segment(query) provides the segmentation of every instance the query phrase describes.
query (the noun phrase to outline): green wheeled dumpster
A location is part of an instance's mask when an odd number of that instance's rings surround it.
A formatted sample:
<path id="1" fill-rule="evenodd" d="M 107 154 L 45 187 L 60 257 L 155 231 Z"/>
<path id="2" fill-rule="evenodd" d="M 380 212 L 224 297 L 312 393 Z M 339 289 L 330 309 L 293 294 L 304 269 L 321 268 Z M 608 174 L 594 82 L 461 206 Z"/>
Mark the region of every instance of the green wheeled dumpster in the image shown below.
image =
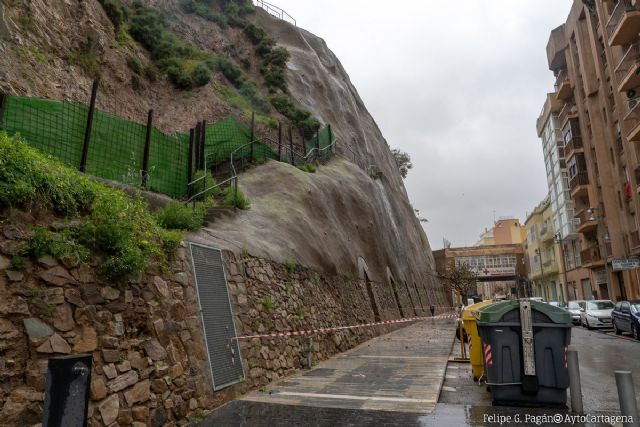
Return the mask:
<path id="1" fill-rule="evenodd" d="M 566 407 L 567 393 L 569 378 L 567 363 L 567 352 L 571 336 L 571 315 L 567 310 L 544 303 L 525 299 L 502 301 L 482 308 L 476 314 L 479 333 L 481 338 L 487 382 L 490 387 L 494 405 L 541 406 Z"/>

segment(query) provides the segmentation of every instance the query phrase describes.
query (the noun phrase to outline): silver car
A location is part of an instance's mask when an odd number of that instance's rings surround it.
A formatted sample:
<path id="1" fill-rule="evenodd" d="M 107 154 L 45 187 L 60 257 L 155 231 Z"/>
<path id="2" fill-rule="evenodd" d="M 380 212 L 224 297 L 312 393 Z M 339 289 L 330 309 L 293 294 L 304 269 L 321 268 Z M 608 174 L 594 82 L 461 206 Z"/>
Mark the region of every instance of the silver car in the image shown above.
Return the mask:
<path id="1" fill-rule="evenodd" d="M 612 328 L 612 312 L 615 305 L 609 300 L 595 300 L 593 301 L 586 301 L 585 309 L 581 311 L 581 324 L 589 329 L 598 328 Z"/>
<path id="2" fill-rule="evenodd" d="M 567 309 L 570 312 L 573 324 L 577 325 L 581 324 L 581 310 L 585 308 L 586 301 L 582 300 L 574 300 L 568 302 Z"/>

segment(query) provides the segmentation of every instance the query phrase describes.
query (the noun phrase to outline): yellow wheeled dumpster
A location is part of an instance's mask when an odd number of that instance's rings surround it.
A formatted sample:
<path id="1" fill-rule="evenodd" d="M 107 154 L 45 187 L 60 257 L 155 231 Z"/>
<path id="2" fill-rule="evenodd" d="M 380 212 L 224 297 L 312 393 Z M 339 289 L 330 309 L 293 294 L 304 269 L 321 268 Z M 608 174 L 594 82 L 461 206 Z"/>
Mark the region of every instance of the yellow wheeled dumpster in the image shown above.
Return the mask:
<path id="1" fill-rule="evenodd" d="M 475 312 L 484 307 L 494 303 L 496 301 L 490 300 L 487 300 L 468 306 L 464 309 L 462 315 L 463 325 L 469 340 L 469 345 L 470 361 L 472 368 L 472 372 L 473 380 L 476 381 L 481 377 L 484 371 L 484 361 L 481 341 L 478 330 L 476 321 Z"/>

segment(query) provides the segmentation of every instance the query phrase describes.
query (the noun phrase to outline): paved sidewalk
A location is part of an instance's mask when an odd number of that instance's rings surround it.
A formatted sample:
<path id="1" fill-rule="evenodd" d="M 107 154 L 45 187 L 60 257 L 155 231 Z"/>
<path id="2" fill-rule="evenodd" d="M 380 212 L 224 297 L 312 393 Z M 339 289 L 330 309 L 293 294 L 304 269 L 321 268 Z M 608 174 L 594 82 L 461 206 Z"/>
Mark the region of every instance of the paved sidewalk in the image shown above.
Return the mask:
<path id="1" fill-rule="evenodd" d="M 424 321 L 371 340 L 347 352 L 320 363 L 310 371 L 305 371 L 276 383 L 261 392 L 252 392 L 210 414 L 201 426 L 226 425 L 281 425 L 280 422 L 289 423 L 309 422 L 313 425 L 334 425 L 330 420 L 341 420 L 340 425 L 350 418 L 358 425 L 363 421 L 369 419 L 373 426 L 392 420 L 407 425 L 434 410 L 444 378 L 455 332 L 455 320 L 449 319 Z M 316 423 L 324 418 L 328 424 Z"/>

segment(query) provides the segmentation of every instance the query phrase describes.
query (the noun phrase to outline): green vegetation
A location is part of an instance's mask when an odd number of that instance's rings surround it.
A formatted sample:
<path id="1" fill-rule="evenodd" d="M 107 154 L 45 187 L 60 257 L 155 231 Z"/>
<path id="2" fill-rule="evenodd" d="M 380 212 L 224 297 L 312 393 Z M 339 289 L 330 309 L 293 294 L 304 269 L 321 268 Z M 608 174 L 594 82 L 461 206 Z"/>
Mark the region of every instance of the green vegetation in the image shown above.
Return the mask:
<path id="1" fill-rule="evenodd" d="M 93 50 L 91 42 L 88 40 L 81 48 L 70 55 L 68 59 L 69 64 L 79 66 L 90 78 L 97 79 L 100 75 L 100 68 L 97 61 L 97 57 L 95 51 Z"/>
<path id="2" fill-rule="evenodd" d="M 147 209 L 146 203 L 138 198 L 129 198 L 124 193 L 94 182 L 80 173 L 66 167 L 56 159 L 44 155 L 28 145 L 18 137 L 9 137 L 4 133 L 0 133 L 0 208 L 13 206 L 52 211 L 56 215 L 66 218 L 76 218 L 81 219 L 58 233 L 36 227 L 28 245 L 29 253 L 36 257 L 49 254 L 63 262 L 73 264 L 88 261 L 93 250 L 105 256 L 101 272 L 109 279 L 122 279 L 139 273 L 151 264 L 165 265 L 180 240 L 180 234 L 161 228 Z"/>
<path id="3" fill-rule="evenodd" d="M 242 210 L 247 210 L 250 208 L 250 204 L 248 200 L 242 191 L 231 186 L 226 188 L 223 192 L 224 200 L 224 204 L 227 206 L 235 207 Z"/>
<path id="4" fill-rule="evenodd" d="M 304 307 L 298 307 L 295 312 L 295 315 L 300 318 L 302 318 L 306 315 L 306 311 Z"/>
<path id="5" fill-rule="evenodd" d="M 298 165 L 298 169 L 310 173 L 315 173 L 317 169 L 316 165 L 310 163 L 299 166 Z"/>
<path id="6" fill-rule="evenodd" d="M 130 69 L 135 73 L 139 75 L 143 74 L 144 68 L 143 64 L 142 63 L 138 58 L 134 57 L 130 57 L 127 61 L 127 64 Z"/>
<path id="7" fill-rule="evenodd" d="M 222 14 L 216 12 L 205 2 L 194 0 L 182 0 L 181 5 L 184 11 L 188 13 L 192 13 L 197 15 L 210 21 L 214 22 L 223 28 L 227 26 L 229 22 L 226 16 Z"/>
<path id="8" fill-rule="evenodd" d="M 247 248 L 242 248 L 241 254 L 242 258 L 247 258 L 251 255 L 250 254 Z"/>
<path id="9" fill-rule="evenodd" d="M 42 313 L 48 316 L 52 316 L 55 312 L 56 308 L 56 305 L 49 302 L 46 297 L 46 289 L 43 285 L 39 285 L 34 288 L 30 290 L 27 296 L 27 300 L 29 304 L 34 306 Z"/>
<path id="10" fill-rule="evenodd" d="M 113 25 L 117 35 L 126 24 L 127 18 L 127 9 L 116 0 L 98 0 Z"/>
<path id="11" fill-rule="evenodd" d="M 155 213 L 156 220 L 161 226 L 167 229 L 189 231 L 198 229 L 202 226 L 207 206 L 202 202 L 197 202 L 195 210 L 191 205 L 187 206 L 178 202 L 171 202 L 163 208 L 158 209 Z"/>
<path id="12" fill-rule="evenodd" d="M 295 259 L 291 258 L 289 258 L 286 263 L 286 267 L 289 274 L 291 274 L 295 273 L 297 267 L 297 263 Z"/>
<path id="13" fill-rule="evenodd" d="M 10 265 L 10 269 L 15 270 L 22 270 L 26 268 L 26 259 L 22 256 L 18 255 L 14 255 L 11 260 Z"/>
<path id="14" fill-rule="evenodd" d="M 293 122 L 293 124 L 301 128 L 306 138 L 312 137 L 320 125 L 319 121 L 311 116 L 311 113 L 295 105 L 287 95 L 283 94 L 273 95 L 271 99 L 271 103 L 276 109 L 278 111 Z"/>
<path id="15" fill-rule="evenodd" d="M 274 304 L 272 300 L 269 296 L 267 296 L 263 298 L 262 304 L 266 311 L 272 311 L 274 308 Z"/>

